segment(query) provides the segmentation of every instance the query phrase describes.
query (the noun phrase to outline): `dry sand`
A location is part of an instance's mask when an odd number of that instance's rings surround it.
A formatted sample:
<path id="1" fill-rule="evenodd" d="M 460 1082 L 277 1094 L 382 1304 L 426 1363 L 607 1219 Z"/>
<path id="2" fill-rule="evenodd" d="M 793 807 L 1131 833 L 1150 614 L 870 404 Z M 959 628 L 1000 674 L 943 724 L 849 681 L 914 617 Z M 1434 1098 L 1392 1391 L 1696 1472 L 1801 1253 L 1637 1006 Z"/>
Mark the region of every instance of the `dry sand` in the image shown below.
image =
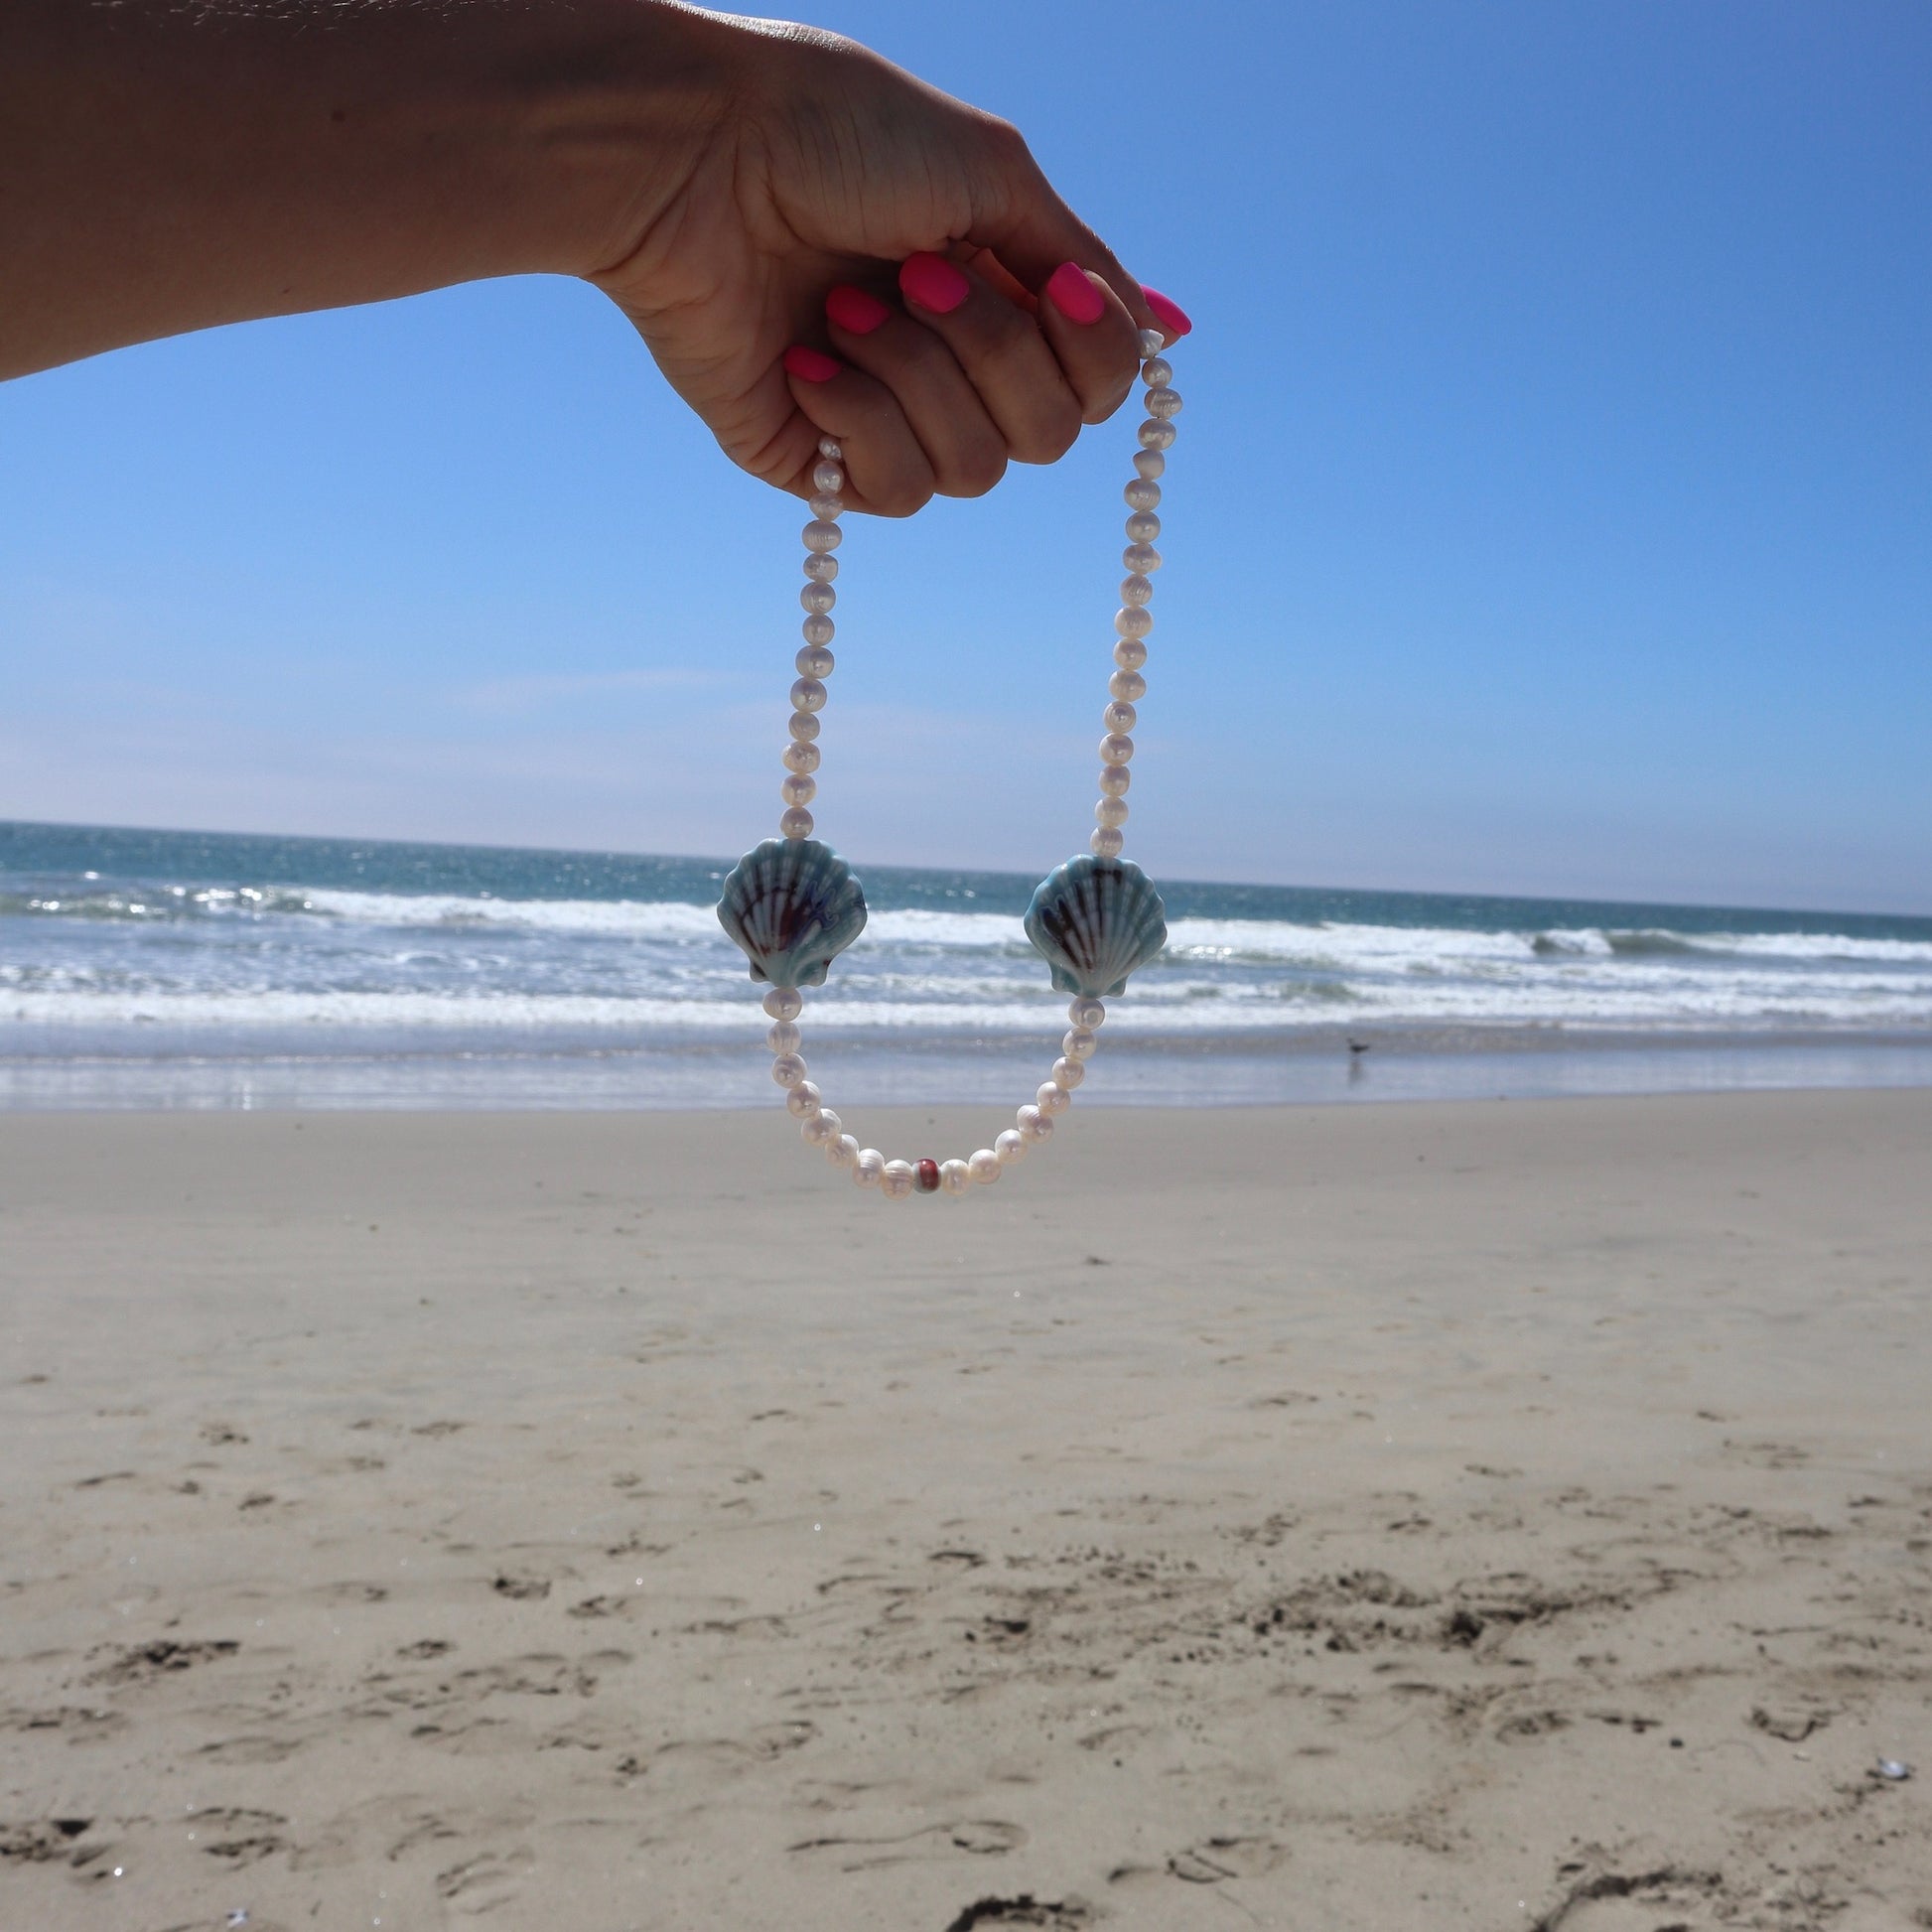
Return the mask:
<path id="1" fill-rule="evenodd" d="M 1932 1926 L 1932 1091 L 1184 1114 L 1087 1111 L 994 1194 L 888 1205 L 832 1180 L 775 1116 L 5 1117 L 0 1131 L 0 1925 L 7 1932 L 362 1926 L 942 1932 L 980 1926 L 1642 1932 L 1728 1925 L 1885 1932 Z M 890 1136 L 945 1150 L 977 1127 L 917 1116 Z M 1873 1775 L 1880 1754 L 1920 1764 L 1902 1783 Z"/>

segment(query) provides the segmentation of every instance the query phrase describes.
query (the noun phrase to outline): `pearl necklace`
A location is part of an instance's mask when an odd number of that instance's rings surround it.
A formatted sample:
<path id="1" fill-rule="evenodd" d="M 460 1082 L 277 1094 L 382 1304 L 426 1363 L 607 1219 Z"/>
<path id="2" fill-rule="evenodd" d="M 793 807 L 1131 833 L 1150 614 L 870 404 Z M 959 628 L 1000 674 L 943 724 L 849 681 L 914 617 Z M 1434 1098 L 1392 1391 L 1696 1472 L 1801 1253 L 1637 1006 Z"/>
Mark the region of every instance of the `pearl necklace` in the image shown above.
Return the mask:
<path id="1" fill-rule="evenodd" d="M 1153 572 L 1160 567 L 1160 483 L 1180 404 L 1159 331 L 1141 331 L 1147 418 L 1139 427 L 1134 480 L 1126 485 L 1125 567 L 1100 755 L 1103 761 L 1089 850 L 1054 870 L 1036 889 L 1025 919 L 1027 935 L 1048 963 L 1055 988 L 1073 993 L 1059 1058 L 1012 1125 L 966 1159 L 892 1159 L 859 1143 L 823 1101 L 800 1052 L 801 988 L 823 984 L 830 961 L 856 938 L 867 918 L 863 892 L 850 867 L 812 836 L 821 711 L 834 665 L 832 612 L 845 479 L 840 444 L 820 439 L 805 542 L 802 644 L 796 655 L 778 833 L 746 855 L 726 881 L 718 911 L 726 930 L 749 956 L 752 979 L 770 983 L 763 1000 L 773 1076 L 806 1144 L 888 1199 L 988 1184 L 1049 1137 L 1083 1079 L 1107 1011 L 1103 999 L 1121 993 L 1128 975 L 1160 951 L 1167 938 L 1162 900 L 1138 866 L 1121 859 L 1138 700 L 1144 696 Z"/>

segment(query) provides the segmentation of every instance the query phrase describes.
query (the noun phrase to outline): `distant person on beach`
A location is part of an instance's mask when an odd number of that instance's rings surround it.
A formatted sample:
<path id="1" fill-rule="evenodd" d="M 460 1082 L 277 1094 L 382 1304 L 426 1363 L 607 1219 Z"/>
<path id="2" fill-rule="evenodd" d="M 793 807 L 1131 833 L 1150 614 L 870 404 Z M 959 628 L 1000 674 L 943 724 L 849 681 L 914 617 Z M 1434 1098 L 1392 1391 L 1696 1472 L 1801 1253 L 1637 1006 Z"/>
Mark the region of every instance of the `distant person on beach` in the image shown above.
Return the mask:
<path id="1" fill-rule="evenodd" d="M 0 10 L 0 378 L 195 328 L 404 296 L 468 280 L 542 271 L 585 278 L 628 315 L 670 382 L 746 471 L 802 495 L 821 432 L 843 442 L 852 507 L 907 515 L 937 493 L 972 496 L 993 486 L 1010 461 L 1048 463 L 1125 398 L 1136 374 L 1138 327 L 1184 334 L 1187 319 L 1166 298 L 1142 288 L 1051 189 L 1017 132 L 833 34 L 643 0 L 517 6 L 498 0 L 9 0 Z"/>

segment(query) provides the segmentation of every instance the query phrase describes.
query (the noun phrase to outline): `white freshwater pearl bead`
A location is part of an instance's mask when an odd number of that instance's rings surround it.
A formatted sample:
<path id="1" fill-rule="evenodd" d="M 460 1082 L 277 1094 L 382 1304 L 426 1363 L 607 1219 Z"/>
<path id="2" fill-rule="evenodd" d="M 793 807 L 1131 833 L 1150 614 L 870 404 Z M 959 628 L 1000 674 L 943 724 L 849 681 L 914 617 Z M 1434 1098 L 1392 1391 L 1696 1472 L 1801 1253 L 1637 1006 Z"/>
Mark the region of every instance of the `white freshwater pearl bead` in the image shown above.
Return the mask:
<path id="1" fill-rule="evenodd" d="M 845 473 L 838 463 L 826 458 L 821 458 L 812 471 L 811 480 L 816 490 L 824 492 L 836 492 L 844 488 Z"/>
<path id="2" fill-rule="evenodd" d="M 1172 382 L 1173 372 L 1171 365 L 1162 355 L 1157 354 L 1145 359 L 1141 372 L 1143 381 L 1150 387 L 1164 387 Z"/>
<path id="3" fill-rule="evenodd" d="M 1131 786 L 1131 770 L 1126 764 L 1103 764 L 1099 780 L 1099 786 L 1104 795 L 1116 797 L 1123 796 Z"/>
<path id="4" fill-rule="evenodd" d="M 1036 1104 L 1027 1103 L 1016 1110 L 1016 1130 L 1029 1146 L 1037 1146 L 1050 1138 L 1055 1124 Z"/>
<path id="5" fill-rule="evenodd" d="M 814 772 L 820 767 L 821 754 L 815 745 L 793 742 L 785 747 L 782 757 L 782 761 L 787 769 L 800 774 Z"/>
<path id="6" fill-rule="evenodd" d="M 960 1195 L 966 1192 L 972 1183 L 972 1176 L 968 1162 L 956 1158 L 947 1160 L 939 1164 L 939 1175 L 941 1188 L 950 1194 Z"/>
<path id="7" fill-rule="evenodd" d="M 778 1055 L 774 1060 L 771 1071 L 771 1078 L 782 1088 L 791 1089 L 806 1078 L 806 1061 L 794 1051 Z"/>
<path id="8" fill-rule="evenodd" d="M 1126 764 L 1133 759 L 1135 748 L 1133 738 L 1123 733 L 1110 733 L 1100 741 L 1099 750 L 1103 762 L 1111 764 Z"/>
<path id="9" fill-rule="evenodd" d="M 801 589 L 799 599 L 802 608 L 811 613 L 818 614 L 828 613 L 835 607 L 837 594 L 830 584 L 807 582 Z"/>
<path id="10" fill-rule="evenodd" d="M 1102 796 L 1094 805 L 1093 816 L 1101 827 L 1121 827 L 1128 821 L 1129 807 L 1125 799 L 1118 796 Z"/>
<path id="11" fill-rule="evenodd" d="M 781 782 L 780 793 L 782 800 L 788 805 L 805 805 L 810 803 L 816 794 L 816 781 L 811 776 L 789 772 Z"/>
<path id="12" fill-rule="evenodd" d="M 803 1119 L 821 1112 L 822 1098 L 820 1090 L 815 1083 L 806 1078 L 787 1088 L 785 1099 L 786 1110 L 796 1118 Z"/>
<path id="13" fill-rule="evenodd" d="M 1161 533 L 1161 521 L 1153 511 L 1136 511 L 1127 518 L 1124 526 L 1126 535 L 1136 544 L 1151 544 Z"/>
<path id="14" fill-rule="evenodd" d="M 809 712 L 795 710 L 788 724 L 789 735 L 794 742 L 809 743 L 816 740 L 820 734 L 820 720 Z"/>
<path id="15" fill-rule="evenodd" d="M 839 569 L 838 560 L 833 556 L 811 552 L 802 560 L 805 576 L 815 581 L 829 584 L 836 579 Z"/>
<path id="16" fill-rule="evenodd" d="M 1145 606 L 1150 602 L 1154 591 L 1150 578 L 1137 573 L 1124 578 L 1120 587 L 1120 598 L 1123 606 L 1133 608 Z"/>
<path id="17" fill-rule="evenodd" d="M 1119 858 L 1124 846 L 1124 834 L 1117 828 L 1102 827 L 1095 830 L 1088 841 L 1090 849 L 1096 857 L 1107 859 Z"/>
<path id="18" fill-rule="evenodd" d="M 801 537 L 806 549 L 817 552 L 826 552 L 837 548 L 842 539 L 841 532 L 836 522 L 818 516 L 802 528 Z"/>
<path id="19" fill-rule="evenodd" d="M 1129 545 L 1123 553 L 1123 565 L 1132 572 L 1150 574 L 1161 569 L 1163 560 L 1159 552 L 1148 542 L 1137 542 Z"/>
<path id="20" fill-rule="evenodd" d="M 802 806 L 791 806 L 781 813 L 779 820 L 780 836 L 790 840 L 800 840 L 810 837 L 815 822 L 811 813 Z"/>
<path id="21" fill-rule="evenodd" d="M 1125 735 L 1132 733 L 1138 721 L 1138 712 L 1130 701 L 1116 699 L 1103 709 L 1102 720 L 1109 733 Z"/>
<path id="22" fill-rule="evenodd" d="M 825 1152 L 828 1163 L 836 1168 L 850 1168 L 855 1161 L 860 1148 L 855 1137 L 848 1133 L 842 1133 L 834 1140 L 826 1144 Z"/>
<path id="23" fill-rule="evenodd" d="M 910 1163 L 897 1159 L 887 1162 L 880 1177 L 881 1191 L 886 1198 L 896 1200 L 904 1199 L 912 1193 L 915 1181 L 915 1172 Z"/>
<path id="24" fill-rule="evenodd" d="M 827 696 L 825 684 L 815 677 L 801 676 L 792 683 L 789 695 L 794 710 L 807 713 L 816 712 L 824 706 Z"/>
<path id="25" fill-rule="evenodd" d="M 1109 678 L 1109 692 L 1117 699 L 1133 702 L 1145 697 L 1148 680 L 1137 670 L 1119 669 Z"/>
<path id="26" fill-rule="evenodd" d="M 1052 1080 L 1040 1084 L 1036 1090 L 1035 1103 L 1042 1115 L 1057 1115 L 1066 1111 L 1070 1104 L 1070 1097 L 1067 1091 Z"/>
<path id="27" fill-rule="evenodd" d="M 795 1054 L 801 1043 L 801 1034 L 797 1026 L 789 1021 L 779 1020 L 766 1033 L 766 1045 L 775 1056 Z"/>
<path id="28" fill-rule="evenodd" d="M 1062 1040 L 1062 1051 L 1067 1058 L 1083 1062 L 1092 1056 L 1097 1046 L 1097 1034 L 1089 1027 L 1077 1024 L 1069 1028 Z"/>
<path id="29" fill-rule="evenodd" d="M 835 667 L 836 660 L 823 637 L 811 640 L 802 646 L 795 655 L 795 667 L 803 678 L 822 680 L 830 675 Z M 817 620 L 830 629 L 830 620 Z"/>
<path id="30" fill-rule="evenodd" d="M 1124 606 L 1117 611 L 1114 625 L 1117 634 L 1124 637 L 1145 638 L 1151 631 L 1155 622 L 1151 612 L 1144 608 Z"/>
<path id="31" fill-rule="evenodd" d="M 1149 389 L 1143 399 L 1150 418 L 1166 422 L 1180 411 L 1183 405 L 1179 392 L 1164 385 Z"/>
<path id="32" fill-rule="evenodd" d="M 1123 638 L 1118 641 L 1113 652 L 1114 661 L 1122 670 L 1137 671 L 1147 662 L 1148 652 L 1145 640 Z"/>
<path id="33" fill-rule="evenodd" d="M 836 624 L 829 616 L 815 613 L 807 617 L 800 625 L 801 634 L 809 646 L 822 647 L 830 643 L 836 632 Z"/>
<path id="34" fill-rule="evenodd" d="M 1138 476 L 1151 480 L 1158 479 L 1165 474 L 1166 460 L 1162 452 L 1155 450 L 1142 450 L 1137 452 L 1133 460 Z"/>
<path id="35" fill-rule="evenodd" d="M 1010 1166 L 1025 1158 L 1029 1144 L 1017 1129 L 1007 1129 L 995 1138 L 994 1153 L 1003 1166 Z"/>
<path id="36" fill-rule="evenodd" d="M 887 1165 L 886 1158 L 878 1149 L 861 1148 L 854 1159 L 854 1184 L 866 1186 L 878 1184 Z"/>
<path id="37" fill-rule="evenodd" d="M 1107 1011 L 1103 1002 L 1099 998 L 1088 996 L 1078 996 L 1068 1004 L 1067 1015 L 1070 1026 L 1090 1032 L 1097 1032 L 1105 1022 Z"/>
<path id="38" fill-rule="evenodd" d="M 1162 353 L 1165 346 L 1165 338 L 1162 332 L 1156 329 L 1149 328 L 1138 331 L 1141 352 L 1144 357 L 1156 356 Z"/>
<path id="39" fill-rule="evenodd" d="M 1082 1061 L 1062 1056 L 1055 1061 L 1051 1071 L 1051 1082 L 1069 1093 L 1080 1085 L 1086 1076 L 1086 1068 Z"/>
<path id="40" fill-rule="evenodd" d="M 1138 510 L 1152 510 L 1158 507 L 1162 499 L 1162 493 L 1159 483 L 1151 480 L 1138 478 L 1128 483 L 1123 490 L 1123 497 L 1130 508 Z"/>
<path id="41" fill-rule="evenodd" d="M 838 440 L 826 434 L 820 438 L 817 446 L 820 456 L 833 461 L 842 460 L 842 448 Z"/>
<path id="42" fill-rule="evenodd" d="M 774 987 L 765 992 L 762 1001 L 762 1008 L 766 1015 L 775 1021 L 794 1021 L 802 1010 L 802 996 L 796 989 Z"/>
<path id="43" fill-rule="evenodd" d="M 981 1148 L 969 1157 L 966 1165 L 974 1182 L 981 1184 L 991 1184 L 999 1179 L 1002 1170 L 1002 1164 L 994 1149 Z"/>
<path id="44" fill-rule="evenodd" d="M 841 1137 L 841 1117 L 831 1110 L 822 1109 L 801 1121 L 801 1138 L 809 1145 L 825 1149 Z"/>
<path id="45" fill-rule="evenodd" d="M 841 496 L 830 492 L 819 492 L 808 498 L 808 506 L 817 520 L 833 521 L 843 514 L 844 506 Z"/>
<path id="46" fill-rule="evenodd" d="M 1172 423 L 1155 417 L 1151 414 L 1148 420 L 1142 423 L 1137 433 L 1138 439 L 1142 447 L 1165 452 L 1173 445 L 1176 433 Z"/>

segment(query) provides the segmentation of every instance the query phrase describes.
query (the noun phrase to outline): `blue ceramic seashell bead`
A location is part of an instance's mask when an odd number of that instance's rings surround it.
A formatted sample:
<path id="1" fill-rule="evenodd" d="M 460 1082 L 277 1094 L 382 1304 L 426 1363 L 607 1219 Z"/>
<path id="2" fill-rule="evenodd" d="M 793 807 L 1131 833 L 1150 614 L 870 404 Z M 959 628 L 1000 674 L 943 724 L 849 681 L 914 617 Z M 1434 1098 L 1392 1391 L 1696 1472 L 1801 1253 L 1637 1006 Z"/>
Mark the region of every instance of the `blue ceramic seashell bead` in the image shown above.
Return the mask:
<path id="1" fill-rule="evenodd" d="M 861 933 L 869 916 L 860 883 L 847 864 L 827 846 L 816 840 L 766 839 L 744 857 L 726 879 L 717 912 L 723 927 L 749 958 L 751 978 L 787 989 L 823 985 L 830 961 Z"/>
<path id="2" fill-rule="evenodd" d="M 1079 854 L 1048 875 L 1036 888 L 1025 918 L 1025 930 L 1036 950 L 1048 961 L 1055 989 L 1088 997 L 1119 996 L 1131 974 L 1161 951 L 1167 940 L 1164 904 L 1156 888 L 1135 863 Z"/>

